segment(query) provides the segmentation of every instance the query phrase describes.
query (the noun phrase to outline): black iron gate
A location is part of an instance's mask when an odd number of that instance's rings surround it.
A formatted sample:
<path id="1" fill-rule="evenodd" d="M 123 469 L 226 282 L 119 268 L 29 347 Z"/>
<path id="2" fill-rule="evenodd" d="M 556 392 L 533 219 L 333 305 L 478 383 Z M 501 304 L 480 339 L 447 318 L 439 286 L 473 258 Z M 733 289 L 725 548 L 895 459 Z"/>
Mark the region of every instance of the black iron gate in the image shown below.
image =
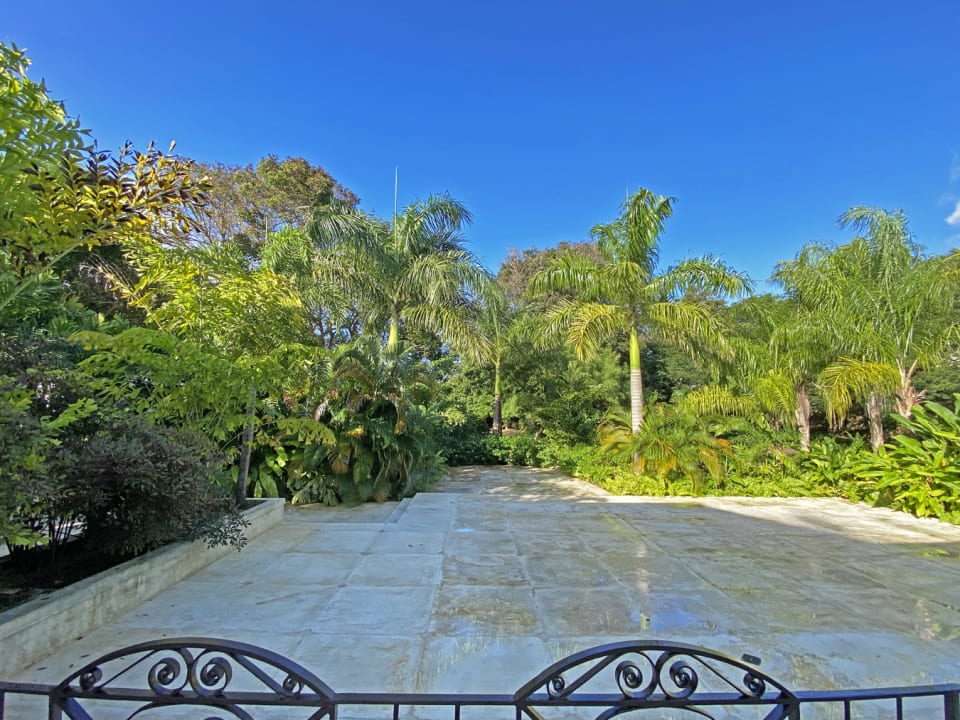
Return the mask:
<path id="1" fill-rule="evenodd" d="M 757 718 L 764 720 L 834 717 L 938 718 L 960 720 L 960 684 L 841 691 L 793 692 L 758 669 L 759 659 L 747 655 L 740 660 L 701 647 L 654 641 L 632 641 L 603 645 L 571 655 L 544 670 L 511 694 L 337 693 L 303 666 L 268 650 L 244 643 L 204 638 L 181 638 L 140 643 L 108 654 L 92 662 L 57 685 L 0 682 L 0 720 L 47 716 L 48 720 L 93 720 L 171 718 L 188 717 L 200 720 L 273 718 L 314 720 L 361 717 L 408 718 L 504 718 L 542 720 L 579 717 L 606 720 L 625 713 L 641 713 L 643 717 Z M 37 712 L 23 709 L 32 695 Z"/>

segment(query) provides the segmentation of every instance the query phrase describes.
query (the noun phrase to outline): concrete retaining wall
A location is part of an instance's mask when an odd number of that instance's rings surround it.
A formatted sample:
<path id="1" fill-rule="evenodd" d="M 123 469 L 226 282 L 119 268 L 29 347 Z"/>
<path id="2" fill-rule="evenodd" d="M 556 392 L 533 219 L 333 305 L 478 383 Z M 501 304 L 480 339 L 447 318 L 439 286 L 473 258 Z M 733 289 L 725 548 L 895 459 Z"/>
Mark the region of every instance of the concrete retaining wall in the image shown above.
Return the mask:
<path id="1" fill-rule="evenodd" d="M 0 613 L 0 679 L 10 679 L 27 667 L 133 608 L 219 558 L 237 550 L 231 547 L 208 548 L 203 540 L 163 547 L 110 569 Z M 282 522 L 284 503 L 283 499 L 267 499 L 242 514 L 251 524 L 245 530 L 246 539 L 250 540 Z"/>

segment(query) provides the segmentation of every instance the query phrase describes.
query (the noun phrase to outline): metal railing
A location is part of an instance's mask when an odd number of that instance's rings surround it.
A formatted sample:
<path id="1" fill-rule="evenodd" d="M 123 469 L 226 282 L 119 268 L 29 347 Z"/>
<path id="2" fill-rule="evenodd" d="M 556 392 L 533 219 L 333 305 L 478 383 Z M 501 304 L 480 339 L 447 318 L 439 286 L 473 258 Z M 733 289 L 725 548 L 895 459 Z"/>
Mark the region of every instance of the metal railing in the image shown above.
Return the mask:
<path id="1" fill-rule="evenodd" d="M 542 671 L 512 694 L 337 693 L 303 666 L 275 653 L 249 644 L 205 638 L 180 638 L 141 643 L 112 652 L 84 666 L 57 685 L 0 682 L 0 720 L 43 718 L 58 720 L 142 719 L 166 717 L 177 708 L 203 720 L 252 719 L 262 717 L 312 720 L 345 718 L 358 713 L 364 717 L 465 719 L 498 717 L 535 720 L 576 717 L 604 720 L 626 713 L 642 713 L 642 717 L 753 717 L 768 720 L 822 717 L 839 718 L 876 717 L 960 720 L 960 684 L 829 691 L 794 692 L 758 669 L 759 659 L 748 655 L 739 660 L 702 647 L 655 641 L 630 641 L 599 646 L 567 657 Z"/>

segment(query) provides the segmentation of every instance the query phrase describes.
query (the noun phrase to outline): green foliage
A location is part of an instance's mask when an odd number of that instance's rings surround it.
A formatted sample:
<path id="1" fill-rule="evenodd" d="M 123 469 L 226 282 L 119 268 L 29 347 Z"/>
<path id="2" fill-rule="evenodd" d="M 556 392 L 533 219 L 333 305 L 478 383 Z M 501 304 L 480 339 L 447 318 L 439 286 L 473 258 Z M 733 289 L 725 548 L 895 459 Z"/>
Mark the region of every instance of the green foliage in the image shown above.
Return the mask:
<path id="1" fill-rule="evenodd" d="M 656 477 L 664 491 L 680 482 L 688 483 L 693 494 L 700 494 L 709 482 L 721 488 L 726 480 L 728 462 L 734 458 L 731 442 L 717 433 L 717 427 L 709 418 L 699 416 L 686 407 L 661 403 L 651 403 L 644 425 L 637 434 L 631 432 L 629 415 L 622 411 L 611 413 L 600 431 L 600 444 L 602 449 L 623 460 L 634 459 L 639 473 Z"/>
<path id="2" fill-rule="evenodd" d="M 719 318 L 715 297 L 742 294 L 750 289 L 749 279 L 710 257 L 683 260 L 660 274 L 656 273 L 659 239 L 666 220 L 672 215 L 672 200 L 642 188 L 624 203 L 619 217 L 611 223 L 598 225 L 591 230 L 602 258 L 598 262 L 576 252 L 566 252 L 555 258 L 531 280 L 531 292 L 542 297 L 563 292 L 543 313 L 541 327 L 543 339 L 563 338 L 581 359 L 593 357 L 607 342 L 629 336 L 629 369 L 641 376 L 641 346 L 655 337 L 693 355 L 733 355 Z M 631 382 L 631 428 L 636 433 L 643 423 L 643 401 L 640 382 Z"/>
<path id="3" fill-rule="evenodd" d="M 62 104 L 51 99 L 44 84 L 33 81 L 26 75 L 30 62 L 24 53 L 15 46 L 0 43 L 0 195 L 3 199 L 4 210 L 0 215 L 0 239 L 5 249 L 10 237 L 21 232 L 24 219 L 38 217 L 44 210 L 33 187 L 33 176 L 23 171 L 34 168 L 52 169 L 59 166 L 65 157 L 80 153 L 90 142 L 75 120 L 68 117 Z"/>
<path id="4" fill-rule="evenodd" d="M 835 438 L 827 436 L 814 441 L 809 452 L 802 455 L 798 464 L 799 476 L 812 487 L 820 489 L 823 494 L 841 493 L 856 498 L 857 494 L 856 475 L 852 469 L 856 464 L 857 459 L 863 455 L 865 446 L 863 439 L 858 436 L 847 442 L 843 442 Z"/>
<path id="5" fill-rule="evenodd" d="M 960 415 L 960 395 L 955 395 L 956 405 L 953 411 L 936 403 L 930 403 L 914 408 L 913 417 L 895 416 L 902 431 L 876 455 L 862 453 L 851 463 L 850 472 L 868 490 L 876 493 L 876 503 L 895 507 L 922 517 L 960 517 Z"/>
<path id="6" fill-rule="evenodd" d="M 225 442 L 237 435 L 245 420 L 244 410 L 248 393 L 248 376 L 228 360 L 162 331 L 138 327 L 125 330 L 115 335 L 101 332 L 83 331 L 72 336 L 92 352 L 78 367 L 89 377 L 89 386 L 99 400 L 113 406 L 119 406 L 149 417 L 155 422 L 173 425 L 200 433 L 215 441 Z"/>
<path id="7" fill-rule="evenodd" d="M 354 206 L 360 201 L 352 192 L 334 179 L 322 168 L 302 158 L 288 158 L 281 160 L 271 154 L 254 165 L 238 166 L 216 163 L 197 163 L 196 176 L 205 178 L 209 185 L 207 204 L 196 215 L 197 222 L 194 231 L 187 239 L 207 245 L 229 243 L 254 256 L 270 234 L 287 227 L 302 227 L 313 211 L 337 202 Z"/>
<path id="8" fill-rule="evenodd" d="M 239 531 L 243 521 L 234 509 L 231 495 L 222 481 L 222 462 L 200 438 L 183 432 L 156 426 L 137 416 L 127 414 L 108 419 L 79 449 L 73 471 L 67 474 L 66 481 L 74 490 L 76 503 L 86 522 L 84 541 L 97 551 L 114 555 L 134 555 L 173 541 L 207 537 L 216 540 L 230 539 L 238 548 L 243 541 Z"/>
<path id="9" fill-rule="evenodd" d="M 76 364 L 81 355 L 80 347 L 58 338 L 27 333 L 9 336 L 0 335 L 0 538 L 11 546 L 24 545 L 49 540 L 53 554 L 60 539 L 58 518 L 71 518 L 75 511 L 61 479 L 71 464 L 71 438 L 82 438 L 91 427 L 87 419 L 97 411 L 97 405 L 88 397 L 83 396 L 83 380 L 76 370 Z"/>
<path id="10" fill-rule="evenodd" d="M 206 536 L 217 542 L 242 543 L 239 518 L 230 516 L 231 502 L 223 503 L 223 493 L 216 483 L 222 472 L 221 460 L 195 435 L 156 426 L 111 397 L 91 398 L 89 377 L 82 369 L 85 351 L 77 344 L 44 334 L 1 338 L 0 354 L 0 535 L 16 556 L 37 542 L 47 543 L 50 565 L 58 565 L 61 547 L 71 532 L 81 531 L 94 551 L 122 555 L 134 554 L 171 540 Z"/>
<path id="11" fill-rule="evenodd" d="M 444 417 L 442 422 L 437 425 L 434 434 L 434 439 L 437 444 L 439 452 L 447 465 L 452 467 L 470 465 L 492 465 L 501 463 L 497 453 L 503 442 L 503 438 L 493 435 L 486 423 L 475 418 L 464 418 L 463 422 L 455 423 Z"/>

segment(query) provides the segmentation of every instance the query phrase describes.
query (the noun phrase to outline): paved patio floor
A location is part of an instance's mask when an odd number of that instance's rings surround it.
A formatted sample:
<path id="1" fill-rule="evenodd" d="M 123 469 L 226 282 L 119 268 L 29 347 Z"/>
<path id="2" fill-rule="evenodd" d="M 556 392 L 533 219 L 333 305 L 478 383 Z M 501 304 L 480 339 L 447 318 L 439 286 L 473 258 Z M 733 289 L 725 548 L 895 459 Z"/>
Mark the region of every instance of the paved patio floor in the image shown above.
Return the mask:
<path id="1" fill-rule="evenodd" d="M 796 690 L 958 681 L 960 677 L 960 528 L 833 499 L 658 499 L 613 497 L 590 485 L 548 471 L 510 468 L 456 469 L 438 489 L 404 502 L 351 508 L 289 508 L 284 523 L 237 553 L 217 562 L 21 674 L 19 681 L 55 682 L 97 655 L 145 639 L 194 635 L 221 637 L 254 643 L 286 655 L 313 671 L 337 691 L 512 692 L 556 659 L 595 644 L 626 639 L 653 638 L 699 644 L 739 657 L 744 651 L 763 658 L 762 669 Z"/>

